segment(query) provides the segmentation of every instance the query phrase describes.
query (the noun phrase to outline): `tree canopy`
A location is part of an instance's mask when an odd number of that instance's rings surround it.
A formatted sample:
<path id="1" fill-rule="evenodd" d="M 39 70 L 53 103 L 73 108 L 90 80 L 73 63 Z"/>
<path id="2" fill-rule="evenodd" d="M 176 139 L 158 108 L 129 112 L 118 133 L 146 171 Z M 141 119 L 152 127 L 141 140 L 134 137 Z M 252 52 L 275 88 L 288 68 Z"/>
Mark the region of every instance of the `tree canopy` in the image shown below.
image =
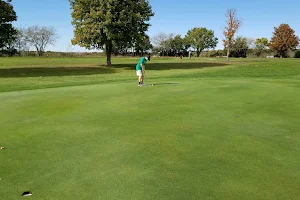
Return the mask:
<path id="1" fill-rule="evenodd" d="M 13 8 L 9 0 L 7 1 L 0 0 L 0 50 L 8 46 L 15 40 L 17 33 L 17 32 L 14 28 L 11 23 L 17 20 L 17 16 L 16 13 Z"/>
<path id="2" fill-rule="evenodd" d="M 247 49 L 249 48 L 248 45 L 248 38 L 240 36 L 237 36 L 239 37 L 235 37 L 237 38 L 233 41 L 232 50 Z"/>
<path id="3" fill-rule="evenodd" d="M 154 14 L 148 0 L 128 0 L 124 1 L 104 0 L 69 0 L 71 5 L 73 22 L 72 23 L 75 28 L 72 43 L 88 49 L 104 49 L 107 57 L 107 65 L 111 65 L 111 55 L 114 44 L 115 45 L 119 46 L 119 43 L 128 43 L 132 45 L 142 37 L 146 35 L 145 33 L 148 29 L 150 25 L 148 22 Z"/>
<path id="4" fill-rule="evenodd" d="M 218 38 L 214 37 L 214 32 L 213 30 L 209 30 L 205 28 L 193 28 L 187 32 L 186 39 L 192 47 L 196 49 L 197 51 L 197 57 L 199 57 L 199 56 L 204 49 L 206 49 L 215 48 L 218 42 Z"/>
<path id="5" fill-rule="evenodd" d="M 273 36 L 270 41 L 270 46 L 269 44 L 270 49 L 271 49 L 277 52 L 278 56 L 283 57 L 285 57 L 289 49 L 290 50 L 294 50 L 299 44 L 299 38 L 295 35 L 295 31 L 287 24 L 282 24 L 277 28 L 278 27 L 274 27 L 275 32 L 274 30 Z"/>
<path id="6" fill-rule="evenodd" d="M 269 43 L 268 39 L 263 37 L 264 38 L 257 38 L 255 42 L 255 47 L 259 49 L 266 49 L 264 48 L 268 47 Z"/>
<path id="7" fill-rule="evenodd" d="M 256 56 L 260 56 L 263 52 L 269 45 L 269 42 L 267 38 L 261 37 L 263 38 L 257 38 L 255 42 L 255 46 Z"/>

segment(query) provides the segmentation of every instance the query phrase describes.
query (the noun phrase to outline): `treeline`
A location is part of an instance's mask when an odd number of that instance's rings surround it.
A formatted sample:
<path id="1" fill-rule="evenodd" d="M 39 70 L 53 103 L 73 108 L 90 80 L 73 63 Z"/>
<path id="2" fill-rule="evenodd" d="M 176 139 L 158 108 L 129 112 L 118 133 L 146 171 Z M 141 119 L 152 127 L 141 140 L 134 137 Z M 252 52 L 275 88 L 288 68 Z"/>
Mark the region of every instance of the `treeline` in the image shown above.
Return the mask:
<path id="1" fill-rule="evenodd" d="M 213 31 L 205 28 L 195 28 L 188 31 L 184 37 L 178 34 L 174 34 L 160 33 L 152 38 L 153 46 L 152 52 L 158 56 L 181 56 L 179 55 L 197 57 L 226 57 L 228 49 L 225 45 L 222 50 L 215 50 L 217 38 L 213 37 Z M 238 36 L 232 39 L 232 43 L 229 54 L 230 57 L 262 57 L 264 58 L 268 56 L 281 57 L 292 57 L 299 58 L 300 50 L 296 50 L 299 43 L 299 38 L 293 34 L 284 34 L 287 33 L 294 33 L 294 30 L 290 28 L 287 24 L 281 24 L 277 29 L 276 27 L 272 38 L 270 41 L 266 38 L 249 38 L 241 36 Z M 210 31 L 210 35 L 206 33 Z"/>
<path id="2" fill-rule="evenodd" d="M 107 64 L 111 66 L 111 55 L 136 56 L 140 56 L 150 52 L 158 56 L 193 56 L 198 57 L 202 56 L 215 57 L 232 57 L 264 57 L 268 56 L 281 57 L 300 57 L 298 48 L 299 42 L 299 37 L 295 35 L 295 31 L 287 24 L 282 24 L 274 28 L 273 37 L 269 40 L 264 37 L 253 39 L 236 35 L 242 23 L 238 18 L 235 9 L 229 9 L 226 13 L 226 25 L 224 28 L 222 41 L 224 48 L 221 50 L 214 50 L 220 41 L 214 34 L 214 31 L 204 27 L 196 27 L 191 29 L 183 36 L 176 34 L 160 33 L 150 38 L 146 33 L 150 25 L 148 22 L 154 14 L 148 1 L 142 1 L 137 5 L 135 1 L 129 0 L 122 3 L 113 3 L 100 1 L 87 8 L 78 0 L 70 0 L 74 29 L 74 37 L 71 41 L 73 45 L 77 45 L 90 49 L 103 50 L 107 58 Z M 31 56 L 34 54 L 40 56 L 51 56 L 56 55 L 77 56 L 81 54 L 73 53 L 45 53 L 47 45 L 54 45 L 58 37 L 56 31 L 53 27 L 36 26 L 32 26 L 25 28 L 16 28 L 12 26 L 12 22 L 17 20 L 17 16 L 14 10 L 10 0 L 0 0 L 0 56 Z M 134 13 L 132 10 L 142 10 L 143 14 Z M 130 17 L 131 21 L 127 21 Z"/>
<path id="3" fill-rule="evenodd" d="M 35 49 L 38 56 L 43 56 L 45 49 L 48 45 L 53 45 L 58 37 L 54 28 L 53 27 L 37 26 L 32 26 L 25 28 L 16 28 L 12 26 L 12 22 L 17 20 L 17 16 L 11 3 L 11 0 L 4 1 L 0 0 L 0 56 L 6 55 L 10 56 L 17 55 L 30 55 L 30 49 Z"/>

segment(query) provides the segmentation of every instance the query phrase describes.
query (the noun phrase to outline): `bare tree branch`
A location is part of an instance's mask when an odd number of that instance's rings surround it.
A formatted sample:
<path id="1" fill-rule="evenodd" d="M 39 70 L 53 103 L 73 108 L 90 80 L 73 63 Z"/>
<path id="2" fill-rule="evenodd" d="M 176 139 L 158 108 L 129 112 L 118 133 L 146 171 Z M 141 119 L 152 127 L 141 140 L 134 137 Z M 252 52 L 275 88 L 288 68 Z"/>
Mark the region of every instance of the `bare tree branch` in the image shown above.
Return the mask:
<path id="1" fill-rule="evenodd" d="M 45 50 L 45 48 L 49 45 L 54 45 L 54 44 L 58 37 L 56 33 L 56 30 L 52 27 L 44 27 L 46 26 L 40 27 L 36 25 L 37 26 L 32 26 L 27 28 L 25 31 L 25 35 L 26 39 L 31 45 L 35 47 L 37 51 L 39 56 L 41 56 L 44 54 Z"/>

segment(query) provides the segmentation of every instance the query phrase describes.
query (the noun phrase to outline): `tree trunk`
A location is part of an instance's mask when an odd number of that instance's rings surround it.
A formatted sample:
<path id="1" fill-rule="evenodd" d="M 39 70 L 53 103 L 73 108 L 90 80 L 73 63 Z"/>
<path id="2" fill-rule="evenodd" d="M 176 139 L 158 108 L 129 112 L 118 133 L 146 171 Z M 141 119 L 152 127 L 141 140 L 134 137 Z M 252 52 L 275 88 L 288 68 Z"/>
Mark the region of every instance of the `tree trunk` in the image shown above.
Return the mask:
<path id="1" fill-rule="evenodd" d="M 201 52 L 198 48 L 197 51 L 197 57 L 199 57 Z"/>
<path id="2" fill-rule="evenodd" d="M 38 56 L 41 56 L 39 57 L 43 56 L 43 51 L 36 45 L 35 45 L 37 52 Z"/>
<path id="3" fill-rule="evenodd" d="M 230 48 L 228 46 L 227 53 L 227 62 L 229 62 L 230 50 Z"/>
<path id="4" fill-rule="evenodd" d="M 107 62 L 107 66 L 111 66 L 111 59 L 112 49 L 112 45 L 110 41 L 106 46 L 106 52 Z"/>
<path id="5" fill-rule="evenodd" d="M 41 58 L 44 54 L 44 52 L 42 51 L 38 51 L 38 54 Z"/>

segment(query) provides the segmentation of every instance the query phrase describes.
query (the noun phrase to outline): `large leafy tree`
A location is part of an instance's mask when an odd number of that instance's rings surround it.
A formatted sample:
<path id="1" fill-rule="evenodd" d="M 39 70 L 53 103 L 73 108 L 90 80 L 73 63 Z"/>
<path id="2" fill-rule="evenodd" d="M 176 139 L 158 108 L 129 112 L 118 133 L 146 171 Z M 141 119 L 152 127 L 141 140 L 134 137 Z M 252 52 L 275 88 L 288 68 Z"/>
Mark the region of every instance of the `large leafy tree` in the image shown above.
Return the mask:
<path id="1" fill-rule="evenodd" d="M 111 55 L 113 46 L 119 46 L 119 43 L 127 42 L 133 44 L 141 35 L 144 36 L 150 25 L 148 22 L 154 14 L 148 0 L 128 0 L 124 1 L 106 0 L 69 0 L 71 5 L 73 22 L 72 23 L 75 28 L 72 43 L 88 49 L 104 49 L 107 57 L 107 65 L 111 65 Z"/>
<path id="2" fill-rule="evenodd" d="M 237 17 L 237 13 L 235 9 L 228 9 L 225 16 L 226 18 L 226 25 L 223 32 L 225 38 L 223 41 L 224 45 L 227 50 L 227 61 L 229 61 L 230 52 L 232 47 L 233 47 L 234 41 L 234 37 L 236 32 L 237 32 L 241 25 L 241 19 L 240 21 Z"/>
<path id="3" fill-rule="evenodd" d="M 205 49 L 215 48 L 218 42 L 218 37 L 217 39 L 214 35 L 214 31 L 213 30 L 209 30 L 205 28 L 193 28 L 187 32 L 186 38 L 187 40 L 194 49 L 196 49 L 197 53 L 197 57 L 199 57 L 202 51 Z"/>
<path id="4" fill-rule="evenodd" d="M 269 48 L 277 52 L 277 54 L 281 57 L 285 57 L 287 54 L 288 50 L 294 50 L 299 44 L 299 38 L 295 35 L 295 31 L 287 24 L 281 24 L 278 28 L 276 27 L 274 28 L 275 30 L 273 34 L 273 37 L 271 38 Z"/>
<path id="5" fill-rule="evenodd" d="M 12 1 L 8 0 L 6 1 L 0 0 L 0 49 L 6 48 L 12 44 L 16 37 L 17 33 L 17 32 L 13 27 L 11 23 L 17 20 L 16 12 L 14 11 L 13 7 L 10 2 Z"/>

